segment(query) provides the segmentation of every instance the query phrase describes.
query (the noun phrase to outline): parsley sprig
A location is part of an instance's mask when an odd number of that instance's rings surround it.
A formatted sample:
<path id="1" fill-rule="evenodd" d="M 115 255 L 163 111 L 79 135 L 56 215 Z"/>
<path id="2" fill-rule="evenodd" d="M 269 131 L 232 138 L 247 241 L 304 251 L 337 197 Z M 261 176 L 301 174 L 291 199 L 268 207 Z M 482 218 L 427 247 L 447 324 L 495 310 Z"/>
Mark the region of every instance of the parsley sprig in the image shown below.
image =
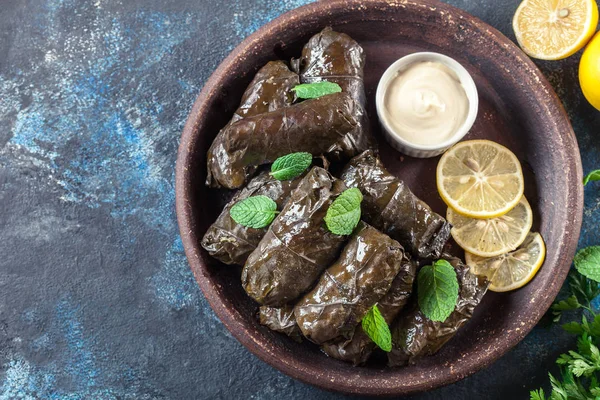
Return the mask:
<path id="1" fill-rule="evenodd" d="M 600 246 L 592 246 L 581 250 L 574 258 L 575 270 L 570 273 L 569 280 L 569 296 L 565 299 L 557 301 L 551 307 L 554 322 L 558 322 L 565 312 L 578 311 L 582 313 L 581 322 L 573 321 L 563 324 L 562 328 L 567 332 L 578 335 L 577 349 L 561 355 L 556 362 L 560 370 L 560 378 L 549 374 L 552 391 L 547 397 L 542 388 L 530 392 L 530 400 L 584 400 L 600 398 L 600 314 L 596 313 L 591 303 L 600 293 L 599 283 L 600 279 L 596 271 L 600 270 Z"/>

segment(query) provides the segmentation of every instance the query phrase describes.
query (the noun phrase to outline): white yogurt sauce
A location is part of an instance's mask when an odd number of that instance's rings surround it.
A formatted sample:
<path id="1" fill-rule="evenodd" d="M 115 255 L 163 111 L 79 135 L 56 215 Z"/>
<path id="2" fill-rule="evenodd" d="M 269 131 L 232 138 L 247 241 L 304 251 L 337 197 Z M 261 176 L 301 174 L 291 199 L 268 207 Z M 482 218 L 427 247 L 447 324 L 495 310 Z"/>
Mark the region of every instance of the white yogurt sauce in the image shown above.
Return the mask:
<path id="1" fill-rule="evenodd" d="M 426 61 L 413 64 L 406 69 L 398 72 L 397 76 L 391 81 L 385 95 L 384 104 L 386 118 L 397 135 L 411 143 L 421 145 L 435 145 L 449 140 L 465 121 L 469 110 L 469 101 L 466 93 L 459 79 L 453 71 L 442 63 Z"/>

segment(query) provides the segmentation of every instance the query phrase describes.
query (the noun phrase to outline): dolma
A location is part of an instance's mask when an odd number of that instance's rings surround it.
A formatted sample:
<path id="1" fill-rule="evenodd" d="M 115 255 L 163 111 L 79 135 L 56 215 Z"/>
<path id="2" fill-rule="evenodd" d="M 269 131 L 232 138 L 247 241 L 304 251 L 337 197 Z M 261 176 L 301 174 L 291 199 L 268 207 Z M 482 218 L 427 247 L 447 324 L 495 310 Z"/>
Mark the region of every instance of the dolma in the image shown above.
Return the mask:
<path id="1" fill-rule="evenodd" d="M 285 334 L 297 341 L 301 341 L 301 332 L 296 322 L 292 306 L 277 307 L 261 306 L 259 309 L 259 320 L 262 325 L 266 326 L 272 330 Z"/>
<path id="2" fill-rule="evenodd" d="M 402 265 L 404 253 L 402 246 L 396 241 L 365 223 L 361 222 L 344 248 L 339 259 L 324 272 L 316 286 L 295 305 L 294 312 L 298 324 L 304 336 L 315 343 L 320 344 L 340 336 L 350 339 L 356 328 L 371 307 L 379 301 L 389 290 Z"/>
<path id="3" fill-rule="evenodd" d="M 449 237 L 451 226 L 444 218 L 433 211 L 428 205 L 413 194 L 405 183 L 387 171 L 379 159 L 372 151 L 367 151 L 352 159 L 342 172 L 341 177 L 348 187 L 356 187 L 360 189 L 363 195 L 362 210 L 362 218 L 376 228 L 398 241 L 414 256 L 424 259 L 438 259 Z"/>
<path id="4" fill-rule="evenodd" d="M 267 232 L 257 247 L 248 258 L 242 272 L 242 284 L 249 296 L 262 305 L 282 306 L 296 299 L 310 288 L 320 275 L 338 256 L 346 240 L 344 236 L 332 234 L 326 227 L 323 220 L 330 205 L 336 197 L 346 189 L 344 184 L 322 168 L 314 166 L 300 182 L 283 209 L 270 225 Z"/>
<path id="5" fill-rule="evenodd" d="M 241 103 L 231 119 L 230 124 L 245 118 L 276 110 L 291 105 L 295 100 L 295 94 L 291 89 L 299 84 L 299 78 L 297 74 L 291 71 L 283 61 L 271 61 L 259 70 L 247 88 L 242 97 Z"/>
<path id="6" fill-rule="evenodd" d="M 294 152 L 309 152 L 316 156 L 325 155 L 329 161 L 347 160 L 374 145 L 369 133 L 362 127 L 361 120 L 362 110 L 348 94 L 340 92 L 301 102 L 288 107 L 242 119 L 224 128 L 213 142 L 208 152 L 208 174 L 207 183 L 212 186 L 233 189 L 242 186 L 254 173 L 258 166 L 270 163 L 279 157 Z"/>
<path id="7" fill-rule="evenodd" d="M 333 31 L 331 27 L 327 27 L 312 37 L 304 47 L 300 58 L 292 61 L 292 69 L 300 75 L 301 83 L 312 83 L 325 80 L 339 84 L 343 91 L 349 94 L 364 108 L 365 102 L 365 92 L 363 79 L 365 60 L 364 51 L 358 43 L 346 34 Z"/>
<path id="8" fill-rule="evenodd" d="M 399 273 L 395 277 L 390 289 L 381 299 L 377 304 L 379 310 L 388 325 L 391 324 L 394 319 L 407 303 L 412 292 L 413 284 L 416 274 L 417 264 L 413 261 L 405 254 Z M 351 338 L 347 339 L 343 337 L 324 343 L 320 348 L 328 355 L 337 359 L 359 365 L 365 363 L 377 346 L 362 329 L 362 324 L 358 324 Z"/>
<path id="9" fill-rule="evenodd" d="M 299 84 L 299 77 L 296 73 L 291 71 L 283 61 L 271 61 L 259 70 L 245 91 L 242 97 L 241 103 L 229 122 L 218 134 L 213 143 L 220 143 L 226 140 L 222 137 L 226 134 L 227 129 L 234 123 L 246 118 L 277 110 L 292 105 L 296 98 L 294 93 L 291 89 Z M 217 186 L 213 181 L 210 167 L 209 169 L 206 184 L 212 186 Z M 216 146 L 215 151 L 223 150 Z"/>
<path id="10" fill-rule="evenodd" d="M 276 201 L 278 209 L 282 209 L 289 197 L 292 191 L 297 185 L 301 177 L 290 180 L 279 181 L 270 176 L 268 171 L 263 171 L 249 182 L 245 188 L 239 191 L 225 207 L 214 223 L 209 227 L 202 240 L 201 245 L 213 257 L 226 264 L 244 265 L 249 255 L 256 247 L 267 231 L 267 228 L 257 229 L 243 226 L 235 222 L 230 215 L 231 208 L 238 202 L 251 196 L 264 195 Z"/>
<path id="11" fill-rule="evenodd" d="M 392 335 L 392 350 L 388 355 L 388 365 L 393 367 L 406 365 L 408 363 L 412 363 L 420 357 L 436 353 L 446 342 L 452 338 L 461 327 L 467 323 L 472 316 L 475 308 L 480 302 L 486 292 L 489 283 L 485 277 L 476 275 L 470 272 L 468 267 L 457 258 L 444 256 L 453 266 L 457 274 L 459 286 L 459 297 L 455 309 L 443 323 L 429 320 L 419 309 L 417 299 L 411 301 L 413 307 L 406 313 L 401 313 L 396 319 L 390 328 Z"/>

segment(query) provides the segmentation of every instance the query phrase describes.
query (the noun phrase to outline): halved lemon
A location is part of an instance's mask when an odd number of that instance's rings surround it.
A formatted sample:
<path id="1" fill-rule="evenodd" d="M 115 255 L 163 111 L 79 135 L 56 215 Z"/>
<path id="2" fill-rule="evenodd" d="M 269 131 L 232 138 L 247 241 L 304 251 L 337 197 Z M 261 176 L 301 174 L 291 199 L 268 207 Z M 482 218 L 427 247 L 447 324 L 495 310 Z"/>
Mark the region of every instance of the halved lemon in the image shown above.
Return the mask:
<path id="1" fill-rule="evenodd" d="M 504 216 L 488 219 L 477 219 L 461 216 L 448 207 L 447 214 L 447 220 L 452 224 L 451 235 L 460 247 L 466 251 L 482 257 L 494 257 L 512 251 L 522 244 L 531 228 L 533 219 L 532 210 L 524 195 L 518 204 Z"/>
<path id="2" fill-rule="evenodd" d="M 518 42 L 525 53 L 532 57 L 547 60 L 556 60 L 568 57 L 584 47 L 595 32 L 598 21 L 598 7 L 595 0 L 524 0 L 517 9 L 513 18 L 513 29 Z"/>
<path id="3" fill-rule="evenodd" d="M 516 250 L 503 255 L 490 258 L 481 257 L 465 252 L 466 263 L 470 266 L 473 273 L 480 275 L 485 275 L 491 282 L 489 289 L 495 292 L 504 292 L 516 289 L 521 287 L 528 283 L 535 275 L 545 260 L 546 250 L 544 242 L 539 233 L 530 232 L 520 247 Z"/>
<path id="4" fill-rule="evenodd" d="M 581 88 L 584 95 L 591 105 L 600 111 L 600 33 L 597 33 L 591 40 L 584 51 L 579 64 L 579 79 Z"/>
<path id="5" fill-rule="evenodd" d="M 470 217 L 483 219 L 492 218 L 505 214 L 517 205 L 523 195 L 524 185 L 524 180 L 520 163 L 516 156 L 507 148 L 497 143 L 487 140 L 472 140 L 458 143 L 447 151 L 441 158 L 437 167 L 436 177 L 438 192 L 446 204 L 459 214 Z"/>

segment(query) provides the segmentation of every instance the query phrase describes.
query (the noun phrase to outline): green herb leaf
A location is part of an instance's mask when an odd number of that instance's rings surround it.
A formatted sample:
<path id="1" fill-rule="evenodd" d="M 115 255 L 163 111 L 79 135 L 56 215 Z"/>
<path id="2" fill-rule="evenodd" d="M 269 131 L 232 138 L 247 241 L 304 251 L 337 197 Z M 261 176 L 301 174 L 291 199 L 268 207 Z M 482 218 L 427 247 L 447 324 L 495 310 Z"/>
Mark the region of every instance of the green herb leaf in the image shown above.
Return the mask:
<path id="1" fill-rule="evenodd" d="M 569 278 L 569 286 L 571 290 L 572 294 L 576 296 L 580 304 L 585 305 L 589 307 L 593 299 L 600 295 L 600 287 L 598 282 L 589 279 L 573 270 L 571 270 Z"/>
<path id="2" fill-rule="evenodd" d="M 579 273 L 590 279 L 600 283 L 600 246 L 591 246 L 581 250 L 575 255 L 574 260 L 575 267 Z"/>
<path id="3" fill-rule="evenodd" d="M 256 228 L 262 228 L 268 226 L 273 220 L 277 212 L 277 204 L 267 196 L 261 195 L 249 197 L 235 204 L 230 210 L 230 215 L 233 220 L 239 224 L 247 227 Z"/>
<path id="4" fill-rule="evenodd" d="M 336 83 L 325 81 L 310 83 L 306 84 L 302 84 L 295 86 L 292 90 L 296 92 L 297 97 L 303 99 L 311 99 L 318 98 L 325 95 L 341 92 L 342 88 Z"/>
<path id="5" fill-rule="evenodd" d="M 577 296 L 573 295 L 571 296 L 565 300 L 560 301 L 552 305 L 552 309 L 558 311 L 565 311 L 574 310 L 582 306 L 578 303 Z"/>
<path id="6" fill-rule="evenodd" d="M 595 337 L 599 337 L 600 339 L 600 314 L 596 314 L 595 316 L 594 314 L 594 318 L 589 326 L 589 334 Z"/>
<path id="7" fill-rule="evenodd" d="M 553 321 L 557 323 L 560 319 L 564 311 L 570 311 L 575 310 L 582 307 L 575 295 L 571 295 L 570 297 L 565 300 L 557 301 L 553 304 L 551 308 L 553 316 Z"/>
<path id="8" fill-rule="evenodd" d="M 449 262 L 445 260 L 438 260 L 434 264 L 423 267 L 418 274 L 418 303 L 421 310 L 427 318 L 433 321 L 444 322 L 454 310 L 458 299 L 459 286 L 455 270 Z"/>
<path id="9" fill-rule="evenodd" d="M 279 180 L 290 180 L 295 178 L 302 174 L 312 163 L 312 154 L 305 152 L 296 152 L 277 158 L 271 167 L 270 175 Z"/>
<path id="10" fill-rule="evenodd" d="M 573 321 L 562 325 L 562 328 L 567 332 L 573 334 L 581 334 L 585 331 L 584 330 L 581 324 L 577 322 Z"/>
<path id="11" fill-rule="evenodd" d="M 530 392 L 530 400 L 546 400 L 546 399 L 543 388 L 538 390 L 535 390 Z"/>
<path id="12" fill-rule="evenodd" d="M 583 184 L 584 186 L 588 184 L 591 181 L 596 181 L 600 180 L 600 170 L 593 170 L 585 176 L 583 180 Z"/>
<path id="13" fill-rule="evenodd" d="M 571 296 L 565 300 L 557 302 L 552 306 L 553 314 L 578 309 L 582 312 L 581 323 L 575 321 L 567 323 L 562 326 L 565 331 L 579 336 L 576 349 L 560 355 L 556 362 L 561 374 L 559 379 L 549 374 L 552 390 L 546 399 L 542 390 L 530 392 L 531 399 L 540 400 L 588 400 L 593 399 L 600 400 L 600 387 L 597 376 L 600 372 L 600 316 L 591 305 L 591 301 L 600 294 L 598 282 L 582 275 L 584 271 L 595 278 L 600 268 L 598 264 L 599 252 L 597 248 L 588 248 L 579 252 L 575 258 L 575 269 L 571 271 L 569 282 Z M 592 318 L 587 319 L 586 315 Z"/>
<path id="14" fill-rule="evenodd" d="M 361 215 L 361 209 L 360 207 L 363 197 L 359 189 L 355 188 L 351 188 L 346 190 L 334 200 L 328 209 L 324 219 L 328 229 L 333 233 L 339 235 L 350 235 L 359 222 Z"/>
<path id="15" fill-rule="evenodd" d="M 377 305 L 374 305 L 363 318 L 361 323 L 363 330 L 376 345 L 386 352 L 391 352 L 392 346 L 391 333 L 388 325 L 378 309 Z"/>

